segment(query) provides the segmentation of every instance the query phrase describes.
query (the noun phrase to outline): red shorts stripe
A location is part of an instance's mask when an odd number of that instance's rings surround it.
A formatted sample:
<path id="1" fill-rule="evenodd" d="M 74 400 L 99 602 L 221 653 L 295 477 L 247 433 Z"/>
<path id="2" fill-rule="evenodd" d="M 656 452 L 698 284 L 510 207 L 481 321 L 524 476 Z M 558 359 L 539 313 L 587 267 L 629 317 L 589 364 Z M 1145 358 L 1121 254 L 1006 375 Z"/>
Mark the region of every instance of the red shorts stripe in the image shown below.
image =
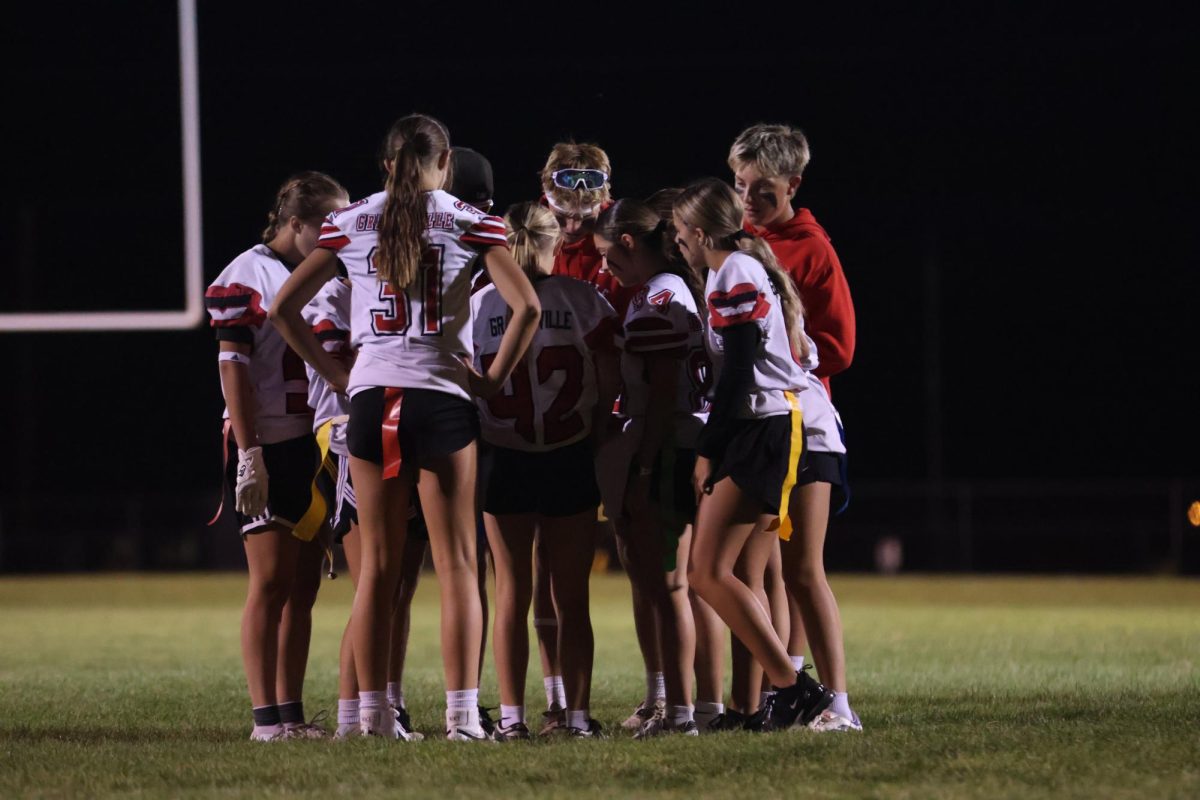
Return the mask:
<path id="1" fill-rule="evenodd" d="M 387 387 L 385 391 L 382 427 L 383 479 L 398 478 L 402 464 L 402 457 L 398 429 L 400 419 L 404 390 L 400 388 Z"/>

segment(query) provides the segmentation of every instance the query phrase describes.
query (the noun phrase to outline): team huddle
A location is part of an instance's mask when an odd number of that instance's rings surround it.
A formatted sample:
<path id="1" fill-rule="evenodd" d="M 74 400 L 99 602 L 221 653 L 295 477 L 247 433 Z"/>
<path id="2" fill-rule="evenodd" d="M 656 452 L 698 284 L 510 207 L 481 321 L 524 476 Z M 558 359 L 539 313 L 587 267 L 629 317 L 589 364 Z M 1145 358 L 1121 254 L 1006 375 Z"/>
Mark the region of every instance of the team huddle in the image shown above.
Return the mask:
<path id="1" fill-rule="evenodd" d="M 207 292 L 226 406 L 227 476 L 250 571 L 241 642 L 257 741 L 328 737 L 326 728 L 305 719 L 302 697 L 314 605 L 325 558 L 341 543 L 356 591 L 341 647 L 337 730 L 332 735 L 418 740 L 402 693 L 410 607 L 428 547 L 439 580 L 447 739 L 512 741 L 545 734 L 598 739 L 606 734 L 589 712 L 594 646 L 587 591 L 598 535 L 609 523 L 631 584 L 637 642 L 646 668 L 646 694 L 621 727 L 637 738 L 734 730 L 857 731 L 862 725 L 848 702 L 840 614 L 824 573 L 823 546 L 833 497 L 848 498 L 841 422 L 830 398 L 828 377 L 848 366 L 854 347 L 854 316 L 846 280 L 828 237 L 806 209 L 791 207 L 810 153 L 803 133 L 784 125 L 756 125 L 742 132 L 728 153 L 734 184 L 713 178 L 639 198 L 612 199 L 609 157 L 595 144 L 556 144 L 542 173 L 542 197 L 491 216 L 491 167 L 479 153 L 451 145 L 446 126 L 426 115 L 409 115 L 392 125 L 381 152 L 385 189 L 353 203 L 340 183 L 320 172 L 299 173 L 280 187 L 261 242 L 229 263 Z M 480 705 L 479 682 L 486 642 L 488 554 L 495 574 L 493 649 L 500 694 L 498 718 Z M 546 708 L 532 728 L 525 701 L 530 606 L 545 680 Z M 724 641 L 731 642 L 733 675 L 726 703 Z"/>

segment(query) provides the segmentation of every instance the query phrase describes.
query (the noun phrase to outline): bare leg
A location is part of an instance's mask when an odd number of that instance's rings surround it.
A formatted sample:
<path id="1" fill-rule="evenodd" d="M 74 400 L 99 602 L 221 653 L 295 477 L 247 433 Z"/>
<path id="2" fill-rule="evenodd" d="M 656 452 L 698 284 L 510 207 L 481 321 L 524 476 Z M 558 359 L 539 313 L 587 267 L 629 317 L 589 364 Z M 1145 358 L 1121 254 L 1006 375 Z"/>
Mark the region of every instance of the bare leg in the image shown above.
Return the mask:
<path id="1" fill-rule="evenodd" d="M 688 566 L 691 543 L 691 527 L 687 526 L 679 539 L 676 552 L 676 568 L 665 575 L 667 587 L 669 615 L 676 633 L 674 642 L 669 641 L 664 637 L 661 642 L 665 681 L 670 688 L 670 680 L 678 681 L 680 688 L 678 695 L 682 701 L 677 705 L 692 705 L 694 667 L 696 648 L 696 635 L 692 609 L 689 599 Z M 666 679 L 668 673 L 678 677 Z M 671 694 L 668 687 L 668 698 Z"/>
<path id="2" fill-rule="evenodd" d="M 778 537 L 774 533 L 756 529 L 747 541 L 734 567 L 734 575 L 752 591 L 763 610 L 775 621 L 768 599 L 765 584 L 765 576 L 772 553 L 777 547 Z M 731 694 L 732 706 L 744 713 L 753 713 L 759 706 L 759 695 L 763 679 L 763 670 L 751 656 L 749 650 L 735 637 L 731 637 L 731 659 L 732 677 Z M 778 634 L 778 624 L 775 628 Z"/>
<path id="3" fill-rule="evenodd" d="M 560 627 L 560 620 L 555 606 L 549 558 L 543 536 L 539 533 L 535 540 L 534 557 L 534 580 L 533 603 L 534 626 L 537 639 L 543 677 L 561 676 L 563 667 L 558 659 Z"/>
<path id="4" fill-rule="evenodd" d="M 279 658 L 278 644 L 282 613 L 294 581 L 300 542 L 287 529 L 271 527 L 243 538 L 249 570 L 249 584 L 241 625 L 241 646 L 249 693 L 253 707 L 277 705 L 276 680 Z"/>
<path id="5" fill-rule="evenodd" d="M 388 674 L 388 682 L 402 685 L 407 650 L 411 612 L 411 606 L 419 581 L 427 544 L 425 540 L 410 535 L 406 540 L 401 561 L 401 571 L 396 600 L 392 617 Z"/>
<path id="6" fill-rule="evenodd" d="M 634 569 L 631 564 L 627 539 L 627 532 L 617 525 L 615 538 L 619 557 L 623 567 L 630 578 L 635 633 L 644 664 L 646 673 L 662 673 L 662 658 L 658 644 L 658 634 L 653 607 L 647 598 L 643 597 L 638 583 L 634 578 Z"/>
<path id="7" fill-rule="evenodd" d="M 486 513 L 484 517 L 496 575 L 496 594 L 493 647 L 502 705 L 524 706 L 525 684 L 529 655 L 528 614 L 532 596 L 532 555 L 537 516 L 530 514 L 494 515 Z"/>
<path id="8" fill-rule="evenodd" d="M 710 606 L 691 589 L 688 594 L 692 606 L 696 638 L 695 674 L 696 686 L 696 700 L 700 702 L 723 703 L 724 641 L 728 629 Z"/>
<path id="9" fill-rule="evenodd" d="M 339 656 L 339 699 L 358 700 L 358 687 L 353 648 L 351 617 L 348 621 L 343 634 Z M 349 532 L 343 537 L 342 542 L 352 584 L 357 587 L 361 555 L 359 543 L 360 539 L 356 523 L 352 525 Z"/>
<path id="10" fill-rule="evenodd" d="M 813 658 L 820 679 L 833 691 L 846 692 L 846 670 L 841 619 L 836 600 L 828 584 L 823 565 L 823 547 L 828 521 L 831 484 L 817 482 L 794 488 L 791 501 L 794 529 L 791 540 L 783 547 L 784 576 L 789 590 L 795 598 L 800 609 Z"/>
<path id="11" fill-rule="evenodd" d="M 807 637 L 799 606 L 791 591 L 787 589 L 787 598 L 790 623 L 788 650 L 790 656 L 804 656 L 808 649 Z M 786 580 L 784 584 L 786 590 Z"/>
<path id="12" fill-rule="evenodd" d="M 554 606 L 557 610 L 559 623 L 557 664 L 563 677 L 568 709 L 589 710 L 594 648 L 594 641 L 589 602 L 589 579 L 595 550 L 593 537 L 579 535 L 581 531 L 594 531 L 595 508 L 576 515 L 567 517 L 541 517 L 538 536 L 550 575 Z"/>
<path id="13" fill-rule="evenodd" d="M 750 589 L 733 575 L 733 568 L 741 551 L 754 530 L 764 523 L 757 501 L 744 495 L 730 478 L 718 482 L 710 495 L 704 496 L 700 505 L 695 529 L 692 554 L 691 584 L 699 595 L 710 605 L 763 666 L 772 683 L 777 686 L 790 686 L 796 681 L 784 643 L 779 640 L 763 607 Z"/>
<path id="14" fill-rule="evenodd" d="M 321 544 L 329 530 L 323 529 L 311 542 L 296 541 L 299 546 L 295 578 L 281 617 L 278 645 L 279 658 L 276 670 L 276 695 L 280 703 L 302 701 L 304 684 L 312 632 L 312 612 L 320 587 L 324 550 Z"/>
<path id="15" fill-rule="evenodd" d="M 401 554 L 405 541 L 413 478 L 411 472 L 403 471 L 399 478 L 383 480 L 381 466 L 350 455 L 350 467 L 358 508 L 360 548 L 360 567 L 351 620 L 354 657 L 360 692 L 386 690 L 391 616 L 399 577 Z"/>
<path id="16" fill-rule="evenodd" d="M 480 546 L 482 544 L 479 531 L 483 525 L 482 516 L 477 514 L 476 520 L 477 562 L 477 575 L 479 599 L 481 608 L 480 645 L 478 667 L 478 675 L 482 676 L 487 647 L 489 611 L 489 605 L 487 587 L 488 564 L 489 548 Z"/>
<path id="17" fill-rule="evenodd" d="M 482 620 L 479 597 L 476 554 L 475 503 L 477 452 L 475 442 L 438 460 L 431 469 L 422 469 L 418 489 L 430 536 L 430 544 L 440 585 L 442 657 L 448 691 L 477 689 Z"/>

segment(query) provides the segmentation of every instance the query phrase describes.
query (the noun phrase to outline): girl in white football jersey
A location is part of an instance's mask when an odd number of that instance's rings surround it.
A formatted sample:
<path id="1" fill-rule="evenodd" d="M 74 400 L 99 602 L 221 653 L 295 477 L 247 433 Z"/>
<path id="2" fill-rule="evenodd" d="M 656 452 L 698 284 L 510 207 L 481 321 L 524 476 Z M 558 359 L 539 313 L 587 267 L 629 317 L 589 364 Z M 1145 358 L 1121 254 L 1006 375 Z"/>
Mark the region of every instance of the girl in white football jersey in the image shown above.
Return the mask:
<path id="1" fill-rule="evenodd" d="M 674 253 L 672 224 L 645 202 L 625 198 L 602 212 L 596 224 L 595 242 L 622 287 L 638 287 L 623 321 L 622 353 L 623 405 L 629 420 L 620 436 L 606 444 L 599 460 L 605 507 L 625 545 L 637 596 L 652 607 L 665 685 L 666 709 L 651 716 L 634 736 L 642 739 L 664 733 L 697 734 L 691 701 L 695 637 L 687 580 L 689 543 L 688 526 L 694 519 L 696 500 L 691 484 L 698 436 L 705 422 L 711 366 L 703 344 L 703 324 L 698 310 L 704 298 L 697 274 Z"/>
<path id="2" fill-rule="evenodd" d="M 693 588 L 719 615 L 763 667 L 776 691 L 764 705 L 761 728 L 774 729 L 809 723 L 831 704 L 834 694 L 792 665 L 788 652 L 755 594 L 734 575 L 734 565 L 752 537 L 774 537 L 791 526 L 787 506 L 804 437 L 798 393 L 808 386 L 800 362 L 808 353 L 800 324 L 800 304 L 789 278 L 780 270 L 767 244 L 742 230 L 743 208 L 732 187 L 710 178 L 688 187 L 673 204 L 676 241 L 683 255 L 695 269 L 708 269 L 705 292 L 709 324 L 706 339 L 716 379 L 709 419 L 699 439 L 694 484 L 700 501 L 694 534 L 690 578 Z"/>
<path id="3" fill-rule="evenodd" d="M 478 672 L 481 619 L 475 552 L 475 487 L 478 420 L 472 396 L 490 397 L 504 384 L 533 335 L 541 313 L 532 286 L 508 253 L 503 223 L 442 191 L 450 161 L 449 135 L 442 123 L 423 115 L 410 115 L 394 123 L 384 144 L 385 190 L 329 215 L 316 248 L 285 285 L 271 314 L 290 343 L 335 389 L 348 391 L 351 401 L 348 443 L 362 548 L 360 577 L 352 612 L 353 642 L 359 689 L 361 727 L 368 734 L 395 737 L 395 721 L 386 704 L 389 626 L 414 484 L 419 493 L 440 586 L 442 606 L 442 652 L 447 688 L 447 737 L 456 740 L 484 739 L 478 712 Z M 324 351 L 300 316 L 300 309 L 334 274 L 340 256 L 352 282 L 352 341 L 360 349 L 350 374 Z M 470 265 L 480 253 L 491 279 L 513 312 L 494 362 L 484 374 L 474 373 L 465 359 L 472 350 L 469 314 Z"/>
<path id="4" fill-rule="evenodd" d="M 311 631 L 311 610 L 319 586 L 322 549 L 314 537 L 321 525 L 300 525 L 311 501 L 311 485 L 318 466 L 303 362 L 287 345 L 267 316 L 291 270 L 315 248 L 324 215 L 346 202 L 346 192 L 332 177 L 309 171 L 291 178 L 278 191 L 262 241 L 229 264 L 207 290 L 205 303 L 219 342 L 219 368 L 229 430 L 232 434 L 229 480 L 235 495 L 234 505 L 251 575 L 242 622 L 241 647 L 254 716 L 253 740 L 267 740 L 288 736 L 321 736 L 324 731 L 303 721 L 302 690 Z"/>
<path id="5" fill-rule="evenodd" d="M 600 725 L 589 716 L 591 675 L 594 645 L 589 610 L 588 582 L 595 549 L 593 530 L 600 498 L 594 469 L 593 431 L 607 420 L 618 387 L 614 310 L 592 285 L 571 277 L 550 275 L 561 233 L 552 213 L 536 203 L 520 203 L 506 215 L 513 255 L 532 282 L 541 305 L 541 323 L 525 356 L 514 371 L 505 390 L 479 402 L 484 442 L 480 474 L 484 516 L 496 577 L 494 647 L 501 697 L 500 719 L 494 735 L 497 740 L 530 738 L 524 715 L 524 687 L 529 657 L 528 616 L 533 593 L 532 559 L 536 537 L 547 567 L 558 625 L 557 655 L 566 694 L 566 732 L 572 736 L 599 737 Z M 502 344 L 509 322 L 509 308 L 494 286 L 487 286 L 472 296 L 476 369 L 486 371 Z"/>

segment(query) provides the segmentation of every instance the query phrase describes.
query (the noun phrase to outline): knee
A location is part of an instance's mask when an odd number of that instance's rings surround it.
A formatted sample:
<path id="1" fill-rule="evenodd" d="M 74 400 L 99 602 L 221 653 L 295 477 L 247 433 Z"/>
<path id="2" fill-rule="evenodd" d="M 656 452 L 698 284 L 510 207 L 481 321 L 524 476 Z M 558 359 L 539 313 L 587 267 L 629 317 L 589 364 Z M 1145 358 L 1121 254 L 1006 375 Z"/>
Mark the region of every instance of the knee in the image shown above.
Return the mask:
<path id="1" fill-rule="evenodd" d="M 785 582 L 792 593 L 809 592 L 822 586 L 827 582 L 823 565 L 820 561 L 804 561 L 791 566 L 793 567 L 785 574 Z"/>

